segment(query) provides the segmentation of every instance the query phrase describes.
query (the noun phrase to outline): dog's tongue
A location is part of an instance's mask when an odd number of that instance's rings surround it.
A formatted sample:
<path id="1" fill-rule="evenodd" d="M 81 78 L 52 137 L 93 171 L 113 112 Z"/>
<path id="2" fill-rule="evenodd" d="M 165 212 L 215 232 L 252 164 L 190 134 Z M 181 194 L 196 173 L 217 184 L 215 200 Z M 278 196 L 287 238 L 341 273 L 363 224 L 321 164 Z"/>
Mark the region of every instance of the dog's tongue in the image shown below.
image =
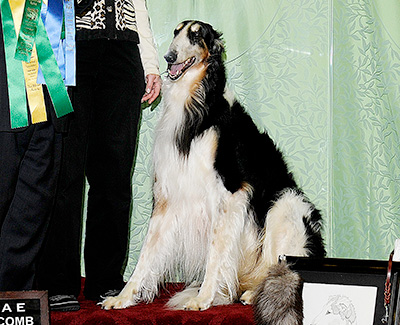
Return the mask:
<path id="1" fill-rule="evenodd" d="M 170 73 L 173 75 L 176 75 L 182 68 L 184 64 L 182 63 L 178 64 L 175 64 L 171 65 L 170 69 Z"/>

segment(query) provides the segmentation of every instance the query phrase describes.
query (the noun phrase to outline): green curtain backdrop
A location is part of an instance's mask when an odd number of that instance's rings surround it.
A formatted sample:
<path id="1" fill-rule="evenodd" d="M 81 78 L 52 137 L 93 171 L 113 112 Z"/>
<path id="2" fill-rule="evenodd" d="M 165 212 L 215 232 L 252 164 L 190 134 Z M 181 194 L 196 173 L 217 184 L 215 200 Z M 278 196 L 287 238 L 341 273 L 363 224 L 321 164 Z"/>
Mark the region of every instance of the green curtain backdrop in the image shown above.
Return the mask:
<path id="1" fill-rule="evenodd" d="M 167 69 L 163 57 L 172 38 L 172 31 L 180 21 L 187 19 L 199 19 L 207 22 L 223 33 L 227 52 L 226 65 L 229 85 L 261 129 L 266 129 L 283 151 L 296 178 L 308 196 L 322 212 L 324 219 L 324 236 L 329 256 L 369 259 L 387 259 L 396 238 L 400 237 L 400 22 L 400 2 L 393 0 L 363 1 L 359 0 L 180 0 L 147 0 L 152 27 L 159 53 L 161 72 Z M 154 131 L 163 102 L 155 108 L 147 108 L 143 111 L 139 145 L 133 179 L 133 192 L 132 225 L 130 233 L 130 248 L 125 276 L 129 276 L 135 267 L 146 230 L 152 206 L 151 191 L 151 155 Z"/>
<path id="2" fill-rule="evenodd" d="M 328 231 L 333 255 L 366 258 L 387 258 L 396 237 L 400 237 L 400 73 L 400 2 L 395 0 L 373 1 L 350 0 L 346 1 L 334 1 L 333 12 L 333 92 L 332 111 L 333 123 L 332 144 L 332 187 L 333 191 L 331 224 Z"/>

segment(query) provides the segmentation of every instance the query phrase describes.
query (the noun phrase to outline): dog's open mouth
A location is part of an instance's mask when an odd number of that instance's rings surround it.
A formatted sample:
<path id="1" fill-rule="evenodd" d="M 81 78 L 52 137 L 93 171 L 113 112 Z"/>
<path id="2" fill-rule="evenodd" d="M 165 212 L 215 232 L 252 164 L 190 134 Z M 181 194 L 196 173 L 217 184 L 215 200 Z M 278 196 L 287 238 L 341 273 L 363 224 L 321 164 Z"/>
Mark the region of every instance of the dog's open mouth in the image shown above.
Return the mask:
<path id="1" fill-rule="evenodd" d="M 171 80 L 176 80 L 182 76 L 184 72 L 192 66 L 196 60 L 195 57 L 191 57 L 184 61 L 184 62 L 176 64 L 168 64 L 168 75 Z"/>

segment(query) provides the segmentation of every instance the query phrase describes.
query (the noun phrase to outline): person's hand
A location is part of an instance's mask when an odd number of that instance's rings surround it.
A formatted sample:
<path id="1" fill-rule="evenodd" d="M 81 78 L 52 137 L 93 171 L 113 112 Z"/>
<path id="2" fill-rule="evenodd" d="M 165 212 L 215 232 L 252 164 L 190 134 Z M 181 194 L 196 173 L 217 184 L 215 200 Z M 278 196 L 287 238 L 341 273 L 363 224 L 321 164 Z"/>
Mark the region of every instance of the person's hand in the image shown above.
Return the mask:
<path id="1" fill-rule="evenodd" d="M 150 74 L 146 76 L 146 88 L 145 93 L 142 98 L 142 103 L 146 101 L 150 104 L 159 96 L 161 88 L 161 79 L 159 75 L 154 74 Z"/>

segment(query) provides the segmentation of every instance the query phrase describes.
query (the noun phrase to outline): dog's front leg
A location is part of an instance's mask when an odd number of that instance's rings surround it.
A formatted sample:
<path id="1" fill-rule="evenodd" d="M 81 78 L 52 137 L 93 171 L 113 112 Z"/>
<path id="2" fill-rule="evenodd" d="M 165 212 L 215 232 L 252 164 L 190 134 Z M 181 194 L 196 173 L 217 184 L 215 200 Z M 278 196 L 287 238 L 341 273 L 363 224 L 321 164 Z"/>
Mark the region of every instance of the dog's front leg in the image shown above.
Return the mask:
<path id="1" fill-rule="evenodd" d="M 214 219 L 211 238 L 209 254 L 207 262 L 205 276 L 198 295 L 188 300 L 183 308 L 187 310 L 204 310 L 213 305 L 226 304 L 232 303 L 237 297 L 238 285 L 238 271 L 241 251 L 240 248 L 240 238 L 244 228 L 247 202 L 247 194 L 245 190 L 240 190 L 233 194 L 229 194 L 224 202 L 219 205 L 218 213 Z"/>
<path id="2" fill-rule="evenodd" d="M 165 266 L 170 254 L 174 230 L 175 223 L 169 219 L 167 214 L 161 214 L 157 213 L 158 209 L 155 208 L 149 224 L 149 229 L 140 254 L 139 260 L 134 272 L 125 286 L 119 295 L 115 297 L 108 297 L 101 303 L 103 309 L 120 309 L 135 305 L 141 301 L 151 302 L 158 291 L 158 286 L 165 273 Z"/>

